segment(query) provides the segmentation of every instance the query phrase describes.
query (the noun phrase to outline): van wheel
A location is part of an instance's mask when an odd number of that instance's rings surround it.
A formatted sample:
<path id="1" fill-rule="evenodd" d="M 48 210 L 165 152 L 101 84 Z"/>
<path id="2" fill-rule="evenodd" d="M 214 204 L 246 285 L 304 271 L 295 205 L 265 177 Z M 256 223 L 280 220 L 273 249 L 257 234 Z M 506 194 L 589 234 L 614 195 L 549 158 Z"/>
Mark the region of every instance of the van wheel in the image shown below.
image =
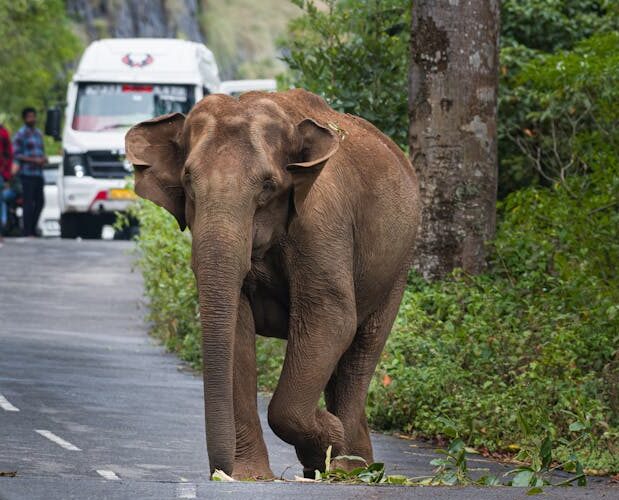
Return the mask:
<path id="1" fill-rule="evenodd" d="M 102 229 L 103 225 L 99 217 L 92 215 L 85 214 L 81 217 L 78 229 L 79 234 L 82 238 L 87 239 L 101 239 L 102 233 Z"/>
<path id="2" fill-rule="evenodd" d="M 60 222 L 60 226 L 61 238 L 66 239 L 74 239 L 78 237 L 79 214 L 70 213 L 66 213 L 61 215 Z"/>

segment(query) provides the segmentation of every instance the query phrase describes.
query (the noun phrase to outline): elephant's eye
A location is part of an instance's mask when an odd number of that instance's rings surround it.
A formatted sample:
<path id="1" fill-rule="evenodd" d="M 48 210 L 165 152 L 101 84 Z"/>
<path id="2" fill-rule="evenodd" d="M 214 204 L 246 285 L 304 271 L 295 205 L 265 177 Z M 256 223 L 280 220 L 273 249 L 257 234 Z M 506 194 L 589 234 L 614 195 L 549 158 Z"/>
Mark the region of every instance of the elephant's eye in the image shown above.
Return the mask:
<path id="1" fill-rule="evenodd" d="M 275 191 L 276 187 L 276 184 L 274 180 L 269 178 L 270 179 L 265 179 L 262 184 L 262 188 L 263 192 L 271 192 Z"/>
<path id="2" fill-rule="evenodd" d="M 277 185 L 275 181 L 271 178 L 267 178 L 262 181 L 261 190 L 257 198 L 258 206 L 262 206 L 268 202 L 271 199 L 272 195 L 276 190 Z"/>

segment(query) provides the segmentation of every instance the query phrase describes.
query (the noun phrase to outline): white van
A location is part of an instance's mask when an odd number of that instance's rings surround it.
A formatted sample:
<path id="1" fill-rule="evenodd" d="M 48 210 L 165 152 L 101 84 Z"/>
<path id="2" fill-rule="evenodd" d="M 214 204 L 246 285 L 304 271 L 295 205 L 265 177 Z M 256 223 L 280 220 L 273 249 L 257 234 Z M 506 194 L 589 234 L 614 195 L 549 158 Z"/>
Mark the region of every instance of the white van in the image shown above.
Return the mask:
<path id="1" fill-rule="evenodd" d="M 273 92 L 277 90 L 277 84 L 275 79 L 249 79 L 245 80 L 234 80 L 221 82 L 220 92 L 234 97 L 238 97 L 246 92 L 253 91 L 258 91 Z"/>
<path id="2" fill-rule="evenodd" d="M 141 39 L 106 39 L 94 42 L 85 51 L 68 88 L 62 137 L 63 157 L 62 175 L 58 179 L 60 218 L 60 233 L 63 238 L 100 238 L 103 225 L 113 223 L 116 211 L 124 211 L 134 197 L 133 191 L 125 189 L 127 177 L 131 175 L 131 164 L 125 159 L 124 138 L 128 128 L 141 121 L 160 115 L 173 112 L 185 113 L 206 94 L 219 92 L 221 83 L 213 54 L 204 44 L 173 39 Z M 60 139 L 61 114 L 59 109 L 51 109 L 47 115 L 46 133 Z"/>

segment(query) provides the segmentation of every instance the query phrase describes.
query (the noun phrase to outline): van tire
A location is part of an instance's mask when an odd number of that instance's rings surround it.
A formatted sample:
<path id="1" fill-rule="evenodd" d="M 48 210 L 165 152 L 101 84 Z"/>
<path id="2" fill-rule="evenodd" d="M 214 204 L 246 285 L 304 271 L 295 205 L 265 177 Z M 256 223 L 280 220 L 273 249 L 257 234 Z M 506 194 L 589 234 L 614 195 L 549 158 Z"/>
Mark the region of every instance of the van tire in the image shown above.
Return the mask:
<path id="1" fill-rule="evenodd" d="M 79 218 L 79 214 L 71 213 L 66 213 L 61 215 L 60 222 L 60 228 L 61 238 L 66 239 L 74 239 L 78 237 Z"/>
<path id="2" fill-rule="evenodd" d="M 83 214 L 80 219 L 78 226 L 78 231 L 79 235 L 84 239 L 101 239 L 102 235 L 102 231 L 103 225 L 101 219 L 95 215 Z"/>

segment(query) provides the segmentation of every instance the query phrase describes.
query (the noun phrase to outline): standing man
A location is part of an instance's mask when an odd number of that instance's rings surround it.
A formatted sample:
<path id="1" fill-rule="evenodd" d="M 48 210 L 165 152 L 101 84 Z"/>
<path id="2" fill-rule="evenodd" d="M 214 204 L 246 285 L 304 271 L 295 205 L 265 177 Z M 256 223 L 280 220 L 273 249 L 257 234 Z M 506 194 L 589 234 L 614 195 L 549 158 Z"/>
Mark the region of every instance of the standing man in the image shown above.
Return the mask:
<path id="1" fill-rule="evenodd" d="M 10 201 L 12 192 L 10 189 L 9 184 L 12 174 L 13 154 L 13 150 L 9 133 L 7 129 L 0 122 L 0 244 L 2 241 L 3 232 L 7 221 L 7 202 Z"/>
<path id="2" fill-rule="evenodd" d="M 22 185 L 24 222 L 23 235 L 33 237 L 37 235 L 36 230 L 39 218 L 43 208 L 44 200 L 44 188 L 43 167 L 47 161 L 44 150 L 43 135 L 36 127 L 36 110 L 30 106 L 21 111 L 24 124 L 17 132 L 13 139 L 14 154 L 20 168 L 19 173 Z"/>

